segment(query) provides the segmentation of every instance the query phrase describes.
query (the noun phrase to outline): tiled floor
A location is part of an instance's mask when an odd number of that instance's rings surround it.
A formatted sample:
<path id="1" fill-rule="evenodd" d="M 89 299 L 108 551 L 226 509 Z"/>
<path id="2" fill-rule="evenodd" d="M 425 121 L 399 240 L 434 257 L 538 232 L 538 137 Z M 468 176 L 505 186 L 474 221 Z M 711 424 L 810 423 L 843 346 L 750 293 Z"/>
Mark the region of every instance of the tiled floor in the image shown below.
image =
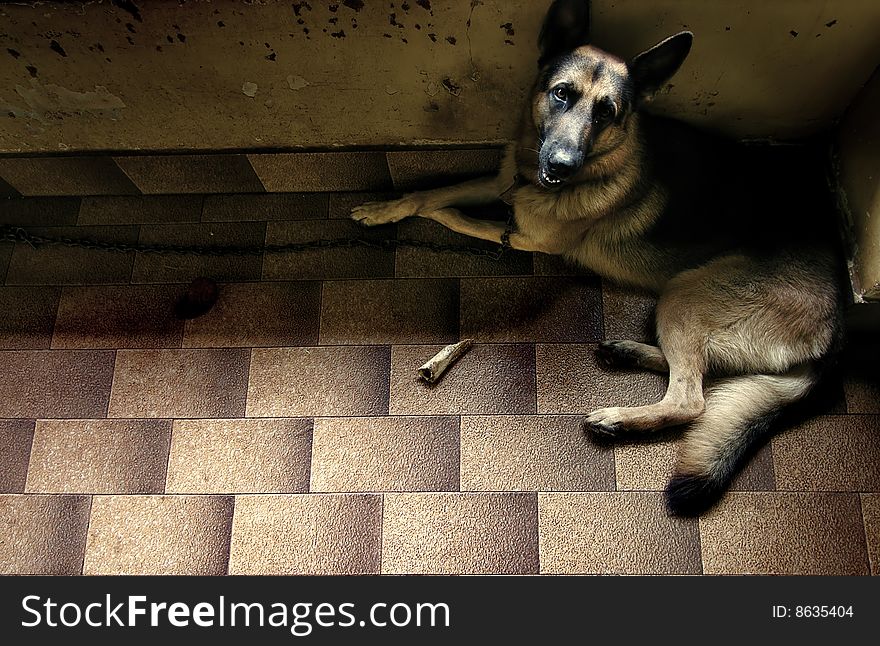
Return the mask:
<path id="1" fill-rule="evenodd" d="M 546 257 L 511 252 L 501 262 L 406 248 L 394 253 L 363 248 L 260 257 L 193 258 L 0 245 L 0 572 L 55 574 L 162 573 L 212 574 L 365 573 L 793 573 L 880 574 L 880 387 L 875 379 L 854 375 L 832 386 L 816 414 L 774 439 L 753 460 L 718 507 L 699 520 L 668 518 L 660 496 L 674 458 L 674 434 L 655 444 L 597 445 L 581 431 L 583 415 L 596 407 L 650 402 L 663 394 L 665 380 L 657 375 L 608 372 L 597 365 L 592 351 L 603 338 L 649 338 L 651 303 Z M 363 232 L 344 218 L 352 204 L 375 196 L 344 193 L 200 195 L 199 166 L 161 168 L 188 195 L 63 198 L 41 197 L 2 203 L 0 221 L 35 225 L 44 233 L 114 240 L 187 244 L 280 243 Z M 174 306 L 192 278 L 209 275 L 220 282 L 220 300 L 208 314 L 185 322 L 175 317 Z M 416 368 L 443 345 L 467 336 L 477 344 L 434 388 L 416 382 Z M 459 238 L 422 220 L 364 233 L 448 241 Z M 397 161 L 391 174 L 404 185 L 411 180 Z M 280 187 L 291 168 L 272 167 Z M 140 166 L 121 160 L 127 174 L 137 176 Z M 355 174 L 346 189 L 362 189 Z"/>

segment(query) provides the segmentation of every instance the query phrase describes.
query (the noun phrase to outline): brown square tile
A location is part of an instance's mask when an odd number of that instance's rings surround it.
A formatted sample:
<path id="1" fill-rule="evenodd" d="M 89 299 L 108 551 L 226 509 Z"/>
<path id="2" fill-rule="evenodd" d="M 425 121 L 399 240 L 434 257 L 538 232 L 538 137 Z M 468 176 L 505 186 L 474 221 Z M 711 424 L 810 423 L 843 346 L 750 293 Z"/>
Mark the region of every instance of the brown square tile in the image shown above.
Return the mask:
<path id="1" fill-rule="evenodd" d="M 526 344 L 494 345 L 475 345 L 462 357 L 432 386 L 427 386 L 417 378 L 417 369 L 443 348 L 439 345 L 423 346 L 396 346 L 392 348 L 391 369 L 391 391 L 390 408 L 391 414 L 415 415 L 434 414 L 524 414 L 535 413 L 534 365 L 534 346 Z"/>
<path id="2" fill-rule="evenodd" d="M 20 197 L 20 193 L 13 187 L 8 183 L 0 176 L 0 197 L 7 198 L 16 198 Z"/>
<path id="3" fill-rule="evenodd" d="M 418 247 L 401 246 L 397 251 L 395 275 L 399 277 L 447 277 L 513 275 L 531 275 L 533 271 L 532 254 L 508 250 L 497 260 L 482 256 L 476 256 L 465 253 L 441 252 Z M 409 218 L 398 223 L 398 239 L 444 245 L 454 245 L 459 248 L 485 250 L 495 253 L 499 248 L 498 244 L 482 241 L 450 231 L 438 223 L 418 218 Z"/>
<path id="4" fill-rule="evenodd" d="M 109 157 L 84 156 L 80 157 L 62 157 L 4 158 L 0 159 L 0 175 L 22 195 L 68 196 L 73 195 L 113 195 L 138 194 L 137 188 Z"/>
<path id="5" fill-rule="evenodd" d="M 26 491 L 40 493 L 88 493 L 105 494 L 162 493 L 164 486 L 172 423 L 166 420 L 54 420 L 37 422 L 27 479 Z"/>
<path id="6" fill-rule="evenodd" d="M 607 493 L 539 493 L 539 530 L 541 550 L 541 572 L 549 574 L 699 574 L 701 570 L 698 529 L 696 520 L 668 517 L 660 493 L 611 492 Z"/>
<path id="7" fill-rule="evenodd" d="M 90 496 L 0 495 L 0 573 L 7 575 L 77 575 L 81 573 L 87 528 L 89 523 Z"/>
<path id="8" fill-rule="evenodd" d="M 271 419 L 267 420 L 176 420 L 174 424 L 167 478 L 167 491 L 175 493 L 291 493 L 308 491 L 310 458 L 312 441 L 312 421 L 307 419 Z"/>
<path id="9" fill-rule="evenodd" d="M 320 340 L 321 344 L 396 343 L 449 343 L 458 340 L 459 316 L 459 283 L 453 279 L 423 279 L 405 280 L 382 280 L 326 281 L 323 286 Z"/>
<path id="10" fill-rule="evenodd" d="M 720 504 L 699 520 L 705 574 L 728 574 L 843 575 L 866 574 L 869 570 L 858 494 L 773 493 L 732 492 Z"/>
<path id="11" fill-rule="evenodd" d="M 865 528 L 871 572 L 875 576 L 880 575 L 880 495 L 861 495 L 861 500 L 862 512 Z"/>
<path id="12" fill-rule="evenodd" d="M 34 432 L 34 420 L 0 420 L 0 493 L 20 493 L 24 491 Z"/>
<path id="13" fill-rule="evenodd" d="M 601 491 L 615 489 L 613 451 L 598 448 L 582 429 L 582 419 L 570 416 L 505 416 L 470 416 L 461 418 L 461 490 L 466 491 L 474 490 L 497 491 Z"/>
<path id="14" fill-rule="evenodd" d="M 382 497 L 374 495 L 329 495 L 308 494 L 277 496 L 237 496 L 229 568 L 229 574 L 256 575 L 327 575 L 378 574 L 380 565 L 382 510 Z"/>
<path id="15" fill-rule="evenodd" d="M 359 246 L 308 250 L 295 253 L 275 253 L 266 255 L 263 270 L 263 279 L 268 280 L 303 279 L 366 278 L 391 277 L 394 273 L 394 253 L 390 250 Z M 322 240 L 362 238 L 371 242 L 395 237 L 393 227 L 365 228 L 352 221 L 340 220 L 323 221 L 269 222 L 266 237 L 267 244 L 286 245 Z"/>
<path id="16" fill-rule="evenodd" d="M 83 573 L 89 575 L 201 575 L 214 576 L 226 574 L 227 570 L 234 501 L 232 496 L 131 496 L 94 496 L 86 546 Z"/>
<path id="17" fill-rule="evenodd" d="M 566 413 L 585 414 L 599 408 L 609 407 L 645 405 L 659 401 L 666 392 L 667 377 L 651 373 L 600 368 L 594 355 L 595 345 L 563 344 L 561 345 L 537 345 L 537 396 L 539 413 Z"/>
<path id="18" fill-rule="evenodd" d="M 78 225 L 89 225 L 147 224 L 199 222 L 205 197 L 198 195 L 160 195 L 150 196 L 141 195 L 137 196 L 84 197 L 79 211 Z"/>
<path id="19" fill-rule="evenodd" d="M 594 342 L 602 339 L 602 318 L 601 295 L 598 280 L 588 278 L 502 277 L 502 278 L 461 279 L 461 335 L 466 338 L 475 338 L 483 342 L 528 341 L 551 342 Z"/>
<path id="20" fill-rule="evenodd" d="M 311 490 L 327 492 L 384 491 L 457 491 L 459 483 L 459 436 L 458 419 L 453 417 L 410 417 L 350 418 L 316 419 L 312 457 Z"/>
<path id="21" fill-rule="evenodd" d="M 400 197 L 400 193 L 386 191 L 384 192 L 346 192 L 330 193 L 329 198 L 329 218 L 334 219 L 350 219 L 352 208 L 367 202 L 380 201 L 387 201 Z"/>
<path id="22" fill-rule="evenodd" d="M 391 180 L 384 152 L 319 152 L 315 153 L 288 153 L 248 154 L 248 159 L 268 192 L 295 192 L 300 191 L 315 192 L 381 190 L 391 188 Z"/>
<path id="23" fill-rule="evenodd" d="M 113 373 L 114 353 L 110 351 L 5 351 L 0 354 L 0 360 L 4 367 L 0 372 L 0 418 L 100 418 L 106 415 Z"/>
<path id="24" fill-rule="evenodd" d="M 536 252 L 534 255 L 534 275 L 539 276 L 583 276 L 596 278 L 596 274 L 584 267 L 577 265 L 561 256 Z"/>
<path id="25" fill-rule="evenodd" d="M 217 349 L 209 350 L 118 350 L 108 416 L 119 418 L 174 418 L 203 417 L 226 418 L 240 417 L 244 414 L 249 362 L 249 351 L 241 349 Z"/>
<path id="26" fill-rule="evenodd" d="M 70 226 L 77 224 L 77 216 L 80 205 L 80 197 L 32 197 L 30 198 L 6 199 L 0 199 L 0 224 L 7 224 L 31 227 Z"/>
<path id="27" fill-rule="evenodd" d="M 2 277 L 5 283 L 7 275 L 7 271 L 10 259 L 15 246 L 14 244 L 6 243 L 0 243 L 0 277 Z"/>
<path id="28" fill-rule="evenodd" d="M 880 414 L 880 380 L 857 376 L 849 376 L 844 382 L 844 386 L 847 410 L 848 413 L 867 414 Z"/>
<path id="29" fill-rule="evenodd" d="M 142 193 L 151 194 L 216 193 L 255 193 L 264 191 L 263 186 L 257 177 L 246 156 L 238 154 L 203 154 L 199 155 L 135 155 L 115 158 L 116 163 L 138 187 Z"/>
<path id="30" fill-rule="evenodd" d="M 836 415 L 813 418 L 773 438 L 773 451 L 778 490 L 813 491 L 847 491 L 880 492 L 880 416 L 862 415 Z"/>
<path id="31" fill-rule="evenodd" d="M 321 294 L 320 282 L 296 282 L 262 283 L 237 283 L 220 285 L 218 302 L 206 315 L 187 321 L 183 343 L 185 347 L 242 347 L 315 345 L 318 340 Z"/>
<path id="32" fill-rule="evenodd" d="M 617 490 L 659 491 L 664 490 L 672 473 L 675 462 L 678 441 L 620 443 L 614 446 L 617 486 Z M 734 479 L 730 486 L 730 490 L 753 491 L 773 491 L 775 487 L 772 445 L 768 443 L 755 454 Z"/>
<path id="33" fill-rule="evenodd" d="M 35 248 L 25 243 L 17 243 L 11 257 L 6 278 L 7 284 L 46 284 L 51 285 L 129 283 L 135 254 L 55 245 L 43 245 Z M 61 227 L 29 230 L 35 234 L 47 237 L 129 244 L 137 242 L 138 227 L 119 226 L 115 227 Z"/>
<path id="34" fill-rule="evenodd" d="M 425 493 L 421 494 L 386 494 L 383 525 L 382 570 L 383 574 L 537 574 L 539 566 L 536 495 L 532 493 L 492 493 L 470 494 L 446 493 Z"/>
<path id="35" fill-rule="evenodd" d="M 0 318 L 0 349 L 39 349 L 48 348 L 51 340 L 61 289 L 56 287 L 11 286 L 7 287 L 0 286 L 0 310 L 3 314 Z"/>
<path id="36" fill-rule="evenodd" d="M 388 380 L 390 361 L 389 348 L 379 346 L 341 346 L 337 347 L 314 347 L 254 349 L 252 354 L 247 402 L 247 417 L 335 416 L 346 415 L 384 415 L 388 413 Z"/>
<path id="37" fill-rule="evenodd" d="M 656 303 L 656 298 L 647 293 L 634 291 L 619 287 L 608 281 L 602 281 L 602 297 L 604 317 L 605 339 L 612 340 L 630 340 L 651 344 L 655 344 L 655 324 L 654 320 Z"/>
<path id="38" fill-rule="evenodd" d="M 204 210 L 202 220 L 206 222 L 215 221 L 272 221 L 279 220 L 290 221 L 320 219 L 328 219 L 328 193 L 265 193 L 263 194 L 242 194 L 210 195 L 205 198 Z"/>
<path id="39" fill-rule="evenodd" d="M 52 348 L 159 348 L 180 347 L 183 335 L 183 322 L 175 318 L 174 305 L 186 290 L 180 286 L 125 285 L 121 286 L 69 286 L 64 288 L 52 337 Z"/>
<path id="40" fill-rule="evenodd" d="M 207 277 L 218 281 L 259 280 L 262 268 L 262 255 L 239 256 L 234 254 L 214 256 L 173 255 L 138 253 L 134 263 L 132 283 L 188 282 L 199 277 Z M 257 222 L 242 223 L 179 224 L 171 225 L 144 225 L 141 229 L 140 244 L 159 245 L 221 247 L 246 247 L 263 246 L 265 239 L 265 224 Z"/>
<path id="41" fill-rule="evenodd" d="M 388 165 L 396 190 L 410 190 L 431 188 L 445 186 L 471 178 L 495 174 L 499 169 L 504 151 L 500 148 L 482 148 L 474 149 L 391 151 L 387 153 Z"/>

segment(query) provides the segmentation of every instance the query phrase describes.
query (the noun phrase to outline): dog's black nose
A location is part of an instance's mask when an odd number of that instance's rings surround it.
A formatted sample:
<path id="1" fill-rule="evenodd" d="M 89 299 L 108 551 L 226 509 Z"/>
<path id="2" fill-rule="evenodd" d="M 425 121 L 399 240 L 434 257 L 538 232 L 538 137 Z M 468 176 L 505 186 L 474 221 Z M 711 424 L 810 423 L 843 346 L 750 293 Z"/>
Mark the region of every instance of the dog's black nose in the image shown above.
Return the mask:
<path id="1" fill-rule="evenodd" d="M 558 178 L 565 179 L 571 176 L 577 169 L 579 165 L 577 154 L 566 150 L 557 150 L 552 153 L 548 159 L 548 172 Z"/>

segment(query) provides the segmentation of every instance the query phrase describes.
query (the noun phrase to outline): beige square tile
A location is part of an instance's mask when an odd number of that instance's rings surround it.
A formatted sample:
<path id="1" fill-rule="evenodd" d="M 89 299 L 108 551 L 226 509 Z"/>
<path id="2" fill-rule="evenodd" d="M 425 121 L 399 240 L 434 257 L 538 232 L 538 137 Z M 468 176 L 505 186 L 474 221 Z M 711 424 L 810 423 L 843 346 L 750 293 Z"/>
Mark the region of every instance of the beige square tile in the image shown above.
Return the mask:
<path id="1" fill-rule="evenodd" d="M 667 378 L 656 374 L 625 370 L 610 370 L 599 366 L 594 354 L 596 346 L 580 344 L 561 344 L 557 345 L 538 345 L 536 351 L 538 413 L 563 413 L 586 414 L 598 408 L 622 406 L 638 406 L 658 402 L 665 395 Z"/>
<path id="2" fill-rule="evenodd" d="M 385 415 L 388 411 L 388 379 L 390 359 L 388 348 L 379 346 L 339 346 L 341 347 L 253 349 L 247 400 L 247 417 L 335 416 L 344 415 Z"/>
<path id="3" fill-rule="evenodd" d="M 523 414 L 535 413 L 534 376 L 534 347 L 528 344 L 488 345 L 476 344 L 451 367 L 436 384 L 429 386 L 419 380 L 417 370 L 444 347 L 439 345 L 423 346 L 396 346 L 392 348 L 391 367 L 390 414 L 396 415 Z"/>
<path id="4" fill-rule="evenodd" d="M 37 422 L 31 454 L 26 489 L 30 493 L 93 493 L 108 494 L 163 493 L 172 422 L 165 420 L 54 420 Z"/>
<path id="5" fill-rule="evenodd" d="M 250 221 L 297 220 L 326 219 L 328 215 L 328 193 L 271 193 L 269 194 L 245 194 L 211 195 L 205 197 L 204 211 L 202 220 L 206 222 L 215 221 L 233 221 L 237 222 Z"/>
<path id="6" fill-rule="evenodd" d="M 379 574 L 381 546 L 382 500 L 380 496 L 363 494 L 349 495 L 329 495 L 308 494 L 283 496 L 237 496 L 229 569 L 230 574 L 257 575 L 324 575 Z"/>
<path id="7" fill-rule="evenodd" d="M 199 222 L 205 197 L 198 195 L 159 195 L 151 196 L 128 196 L 83 197 L 77 223 L 81 225 L 107 225 Z"/>
<path id="8" fill-rule="evenodd" d="M 3 366 L 0 375 L 0 418 L 98 418 L 106 416 L 114 365 L 114 353 L 110 351 L 54 351 L 0 351 L 0 362 Z"/>
<path id="9" fill-rule="evenodd" d="M 880 492 L 880 415 L 834 415 L 813 418 L 773 438 L 773 450 L 778 490 L 813 491 L 837 491 Z"/>
<path id="10" fill-rule="evenodd" d="M 659 493 L 625 492 L 602 493 L 539 493 L 539 530 L 541 550 L 541 572 L 548 574 L 697 574 L 701 573 L 699 537 L 696 520 L 672 518 L 667 515 L 662 497 Z"/>
<path id="11" fill-rule="evenodd" d="M 291 493 L 308 491 L 312 433 L 312 421 L 305 419 L 268 419 L 264 420 L 175 420 L 168 467 L 167 488 L 168 493 Z"/>
<path id="12" fill-rule="evenodd" d="M 82 572 L 83 556 L 89 519 L 90 496 L 0 495 L 0 573 L 7 575 L 78 575 Z"/>
<path id="13" fill-rule="evenodd" d="M 135 194 L 139 191 L 109 157 L 95 156 L 85 156 L 63 157 L 23 157 L 13 158 L 7 157 L 0 159 L 0 176 L 20 193 L 27 196 L 40 195 L 49 196 Z"/>
<path id="14" fill-rule="evenodd" d="M 537 498 L 534 493 L 463 494 L 451 493 L 423 493 L 419 494 L 385 494 L 382 548 L 382 573 L 387 574 L 534 574 L 538 572 Z"/>
<path id="15" fill-rule="evenodd" d="M 503 148 L 483 148 L 477 149 L 391 151 L 387 153 L 388 165 L 396 190 L 422 190 L 463 181 L 470 178 L 495 174 L 499 169 L 503 154 Z"/>
<path id="16" fill-rule="evenodd" d="M 605 339 L 612 340 L 630 340 L 653 344 L 655 343 L 655 324 L 654 320 L 656 303 L 656 298 L 650 294 L 622 288 L 608 281 L 602 281 L 602 296 L 605 331 Z"/>
<path id="17" fill-rule="evenodd" d="M 24 491 L 34 431 L 34 422 L 30 420 L 0 420 L 0 494 L 11 493 L 20 493 Z"/>
<path id="18" fill-rule="evenodd" d="M 475 338 L 483 342 L 594 342 L 602 339 L 602 316 L 601 295 L 598 280 L 592 278 L 542 277 L 501 277 L 497 278 L 461 279 L 461 335 L 465 338 Z"/>
<path id="19" fill-rule="evenodd" d="M 275 283 L 233 283 L 220 285 L 218 301 L 206 315 L 186 321 L 183 347 L 249 347 L 313 345 L 317 344 L 320 319 L 321 283 L 312 281 Z"/>
<path id="20" fill-rule="evenodd" d="M 458 420 L 453 417 L 403 417 L 361 418 L 360 417 L 316 419 L 312 457 L 311 490 L 327 492 L 384 491 L 457 491 L 459 478 L 459 435 Z"/>
<path id="21" fill-rule="evenodd" d="M 880 495 L 867 495 L 863 494 L 861 497 L 862 515 L 864 521 L 871 572 L 875 576 L 880 575 Z"/>
<path id="22" fill-rule="evenodd" d="M 459 316 L 459 296 L 458 281 L 447 279 L 425 279 L 403 280 L 385 280 L 325 281 L 323 285 L 320 340 L 322 344 L 450 343 L 458 340 Z"/>
<path id="23" fill-rule="evenodd" d="M 263 192 L 263 187 L 245 155 L 235 154 L 198 154 L 196 155 L 134 155 L 115 158 L 116 163 L 143 193 L 150 194 L 217 193 L 242 192 L 247 193 Z"/>
<path id="24" fill-rule="evenodd" d="M 220 281 L 255 280 L 260 278 L 262 266 L 262 256 L 228 254 L 215 256 L 195 255 L 175 255 L 138 253 L 132 272 L 132 283 L 188 282 L 196 278 L 205 277 Z M 261 247 L 265 240 L 265 224 L 260 222 L 216 223 L 142 225 L 139 243 L 147 245 L 159 245 L 217 247 Z"/>
<path id="25" fill-rule="evenodd" d="M 0 224 L 7 224 L 36 227 L 68 226 L 77 224 L 77 214 L 80 207 L 80 197 L 35 197 L 11 199 L 0 197 Z"/>
<path id="26" fill-rule="evenodd" d="M 601 491 L 614 489 L 614 456 L 611 450 L 597 447 L 583 430 L 583 419 L 571 416 L 467 416 L 461 418 L 461 490 L 466 491 Z"/>
<path id="27" fill-rule="evenodd" d="M 617 490 L 655 491 L 664 490 L 674 468 L 679 440 L 670 441 L 664 438 L 664 441 L 623 443 L 615 444 L 614 449 L 617 485 Z M 755 491 L 774 490 L 775 486 L 772 445 L 768 442 L 746 463 L 730 485 L 731 490 Z"/>
<path id="28" fill-rule="evenodd" d="M 108 416 L 117 418 L 240 417 L 244 414 L 248 374 L 249 352 L 243 349 L 219 349 L 215 350 L 119 350 L 117 356 Z"/>
<path id="29" fill-rule="evenodd" d="M 126 285 L 122 286 L 68 286 L 63 289 L 52 339 L 52 347 L 64 349 L 79 348 L 169 348 L 180 347 L 183 335 L 183 322 L 175 317 L 175 304 L 186 291 L 180 286 L 154 286 Z"/>
<path id="30" fill-rule="evenodd" d="M 214 576 L 226 574 L 234 504 L 232 496 L 94 496 L 86 546 L 83 573 L 89 575 L 191 575 Z"/>
<path id="31" fill-rule="evenodd" d="M 308 280 L 312 279 L 377 278 L 394 276 L 394 250 L 360 246 L 312 249 L 294 253 L 274 253 L 266 255 L 263 270 L 263 280 Z M 281 245 L 298 244 L 323 240 L 335 240 L 364 239 L 368 241 L 378 241 L 395 238 L 394 227 L 365 228 L 350 220 L 335 219 L 323 221 L 268 222 L 266 236 L 267 244 Z"/>
<path id="32" fill-rule="evenodd" d="M 384 190 L 390 188 L 391 181 L 384 152 L 358 151 L 348 152 L 286 153 L 251 154 L 247 157 L 268 192 L 319 191 L 323 192 L 334 191 Z"/>
<path id="33" fill-rule="evenodd" d="M 61 292 L 61 288 L 49 286 L 43 287 L 37 286 L 5 287 L 0 285 L 0 349 L 44 349 L 49 347 Z"/>
<path id="34" fill-rule="evenodd" d="M 858 496 L 853 494 L 779 493 L 758 493 L 732 492 L 699 521 L 705 574 L 779 574 L 842 575 L 867 574 L 868 570 L 865 536 Z"/>
<path id="35" fill-rule="evenodd" d="M 5 281 L 10 285 L 61 285 L 129 283 L 134 259 L 134 252 L 123 253 L 56 245 L 42 245 L 35 248 L 25 243 L 17 243 L 12 253 Z M 59 227 L 32 229 L 32 233 L 49 238 L 58 239 L 91 240 L 103 243 L 116 243 L 129 244 L 137 242 L 138 228 L 132 226 Z"/>

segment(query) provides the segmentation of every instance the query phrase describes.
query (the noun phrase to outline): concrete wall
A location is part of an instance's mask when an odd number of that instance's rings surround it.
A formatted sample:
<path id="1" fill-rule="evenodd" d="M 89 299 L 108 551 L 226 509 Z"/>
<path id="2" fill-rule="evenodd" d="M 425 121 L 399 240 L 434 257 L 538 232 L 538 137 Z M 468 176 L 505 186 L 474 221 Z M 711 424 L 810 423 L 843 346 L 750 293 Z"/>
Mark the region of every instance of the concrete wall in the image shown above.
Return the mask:
<path id="1" fill-rule="evenodd" d="M 839 138 L 840 168 L 840 182 L 846 198 L 846 211 L 850 218 L 854 235 L 855 251 L 852 269 L 853 285 L 857 298 L 880 301 L 880 118 L 880 69 L 853 103 L 840 126 Z"/>
<path id="2" fill-rule="evenodd" d="M 529 0 L 286 1 L 126 2 L 41 2 L 0 5 L 0 154 L 72 151 L 158 151 L 440 144 L 500 143 L 511 134 L 534 70 L 536 32 L 549 2 Z M 795 138 L 828 127 L 845 109 L 880 59 L 880 3 L 875 0 L 725 0 L 594 0 L 594 42 L 626 57 L 685 27 L 697 34 L 693 53 L 656 108 L 745 137 Z"/>

